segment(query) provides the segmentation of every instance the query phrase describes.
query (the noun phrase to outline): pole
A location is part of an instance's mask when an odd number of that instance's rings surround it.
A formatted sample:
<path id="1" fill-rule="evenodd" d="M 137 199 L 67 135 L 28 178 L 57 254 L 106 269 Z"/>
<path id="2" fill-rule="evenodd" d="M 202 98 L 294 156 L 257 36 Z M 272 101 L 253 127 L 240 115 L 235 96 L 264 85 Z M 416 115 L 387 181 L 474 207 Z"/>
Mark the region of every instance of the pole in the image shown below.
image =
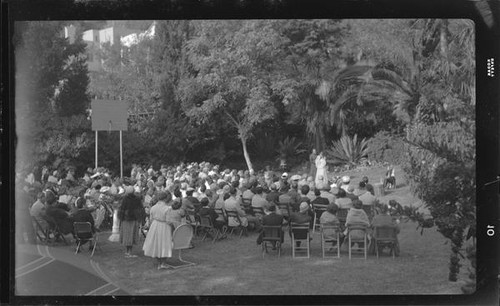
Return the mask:
<path id="1" fill-rule="evenodd" d="M 123 180 L 123 155 L 122 138 L 122 130 L 118 131 L 120 132 L 120 176 Z"/>
<path id="2" fill-rule="evenodd" d="M 95 169 L 99 168 L 98 167 L 98 132 L 96 129 L 95 134 Z"/>

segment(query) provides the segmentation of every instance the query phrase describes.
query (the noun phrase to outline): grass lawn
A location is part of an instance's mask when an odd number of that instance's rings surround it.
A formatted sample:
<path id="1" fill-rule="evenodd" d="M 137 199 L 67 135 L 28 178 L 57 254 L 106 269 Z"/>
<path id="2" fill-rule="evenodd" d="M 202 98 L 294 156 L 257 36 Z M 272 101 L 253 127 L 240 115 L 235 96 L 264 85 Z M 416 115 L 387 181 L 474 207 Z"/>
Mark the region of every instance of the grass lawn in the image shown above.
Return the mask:
<path id="1" fill-rule="evenodd" d="M 183 251 L 183 259 L 196 263 L 195 266 L 173 270 L 156 270 L 153 259 L 143 256 L 142 245 L 135 246 L 134 253 L 140 256 L 136 258 L 124 258 L 124 249 L 121 245 L 107 241 L 108 233 L 101 233 L 101 244 L 103 252 L 96 251 L 94 258 L 108 275 L 119 284 L 131 290 L 133 295 L 341 295 L 446 294 L 461 294 L 460 286 L 464 283 L 467 273 L 464 261 L 459 281 L 454 283 L 448 281 L 448 265 L 450 246 L 444 244 L 445 240 L 434 228 L 428 229 L 421 235 L 416 229 L 417 224 L 410 222 L 401 224 L 401 232 L 399 236 L 401 255 L 395 259 L 387 255 L 378 259 L 374 256 L 369 256 L 366 262 L 359 253 L 357 258 L 349 260 L 346 246 L 342 247 L 340 259 L 322 259 L 319 233 L 315 232 L 311 245 L 311 259 L 292 259 L 289 236 L 287 234 L 280 259 L 273 250 L 262 259 L 261 247 L 256 244 L 257 235 L 253 233 L 240 239 L 236 236 L 212 244 L 210 240 L 202 241 L 196 236 L 194 240 L 195 248 Z M 403 205 L 415 204 L 419 202 L 409 194 L 409 190 L 402 178 L 401 171 L 397 171 L 398 188 L 382 198 L 382 203 L 394 198 Z M 385 172 L 383 168 L 359 172 L 350 172 L 352 183 L 356 184 L 366 174 L 372 183 L 376 183 Z"/>

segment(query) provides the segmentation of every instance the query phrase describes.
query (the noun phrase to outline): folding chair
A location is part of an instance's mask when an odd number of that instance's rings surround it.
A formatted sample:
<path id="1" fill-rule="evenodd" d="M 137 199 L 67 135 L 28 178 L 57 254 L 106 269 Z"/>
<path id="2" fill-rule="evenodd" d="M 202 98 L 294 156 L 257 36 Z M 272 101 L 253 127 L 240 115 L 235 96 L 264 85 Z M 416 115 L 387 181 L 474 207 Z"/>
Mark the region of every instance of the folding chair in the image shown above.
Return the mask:
<path id="1" fill-rule="evenodd" d="M 47 244 L 51 242 L 50 234 L 51 232 L 49 226 L 50 225 L 44 220 L 37 220 L 36 218 L 32 216 L 32 222 L 35 232 L 36 235 L 40 241 L 41 242 Z M 43 227 L 43 222 L 47 223 Z"/>
<path id="2" fill-rule="evenodd" d="M 200 216 L 200 224 L 198 228 L 203 230 L 204 234 L 202 238 L 203 242 L 207 236 L 210 235 L 212 236 L 212 243 L 219 239 L 223 236 L 223 234 L 220 230 L 215 227 L 210 217 L 211 216 L 205 215 L 207 216 Z"/>
<path id="3" fill-rule="evenodd" d="M 180 224 L 174 231 L 172 235 L 172 250 L 178 250 L 178 259 L 182 264 L 178 266 L 167 264 L 174 269 L 195 265 L 195 263 L 190 262 L 182 260 L 181 253 L 183 249 L 190 249 L 190 244 L 194 234 L 192 226 L 188 224 Z"/>
<path id="4" fill-rule="evenodd" d="M 218 215 L 217 221 L 218 220 L 225 223 L 224 224 L 222 228 L 223 235 L 224 233 L 225 235 L 228 230 L 228 221 L 226 213 L 222 208 L 214 208 L 215 211 Z"/>
<path id="5" fill-rule="evenodd" d="M 98 236 L 94 233 L 92 231 L 92 226 L 90 222 L 73 222 L 75 238 L 76 239 L 77 245 L 75 252 L 75 254 L 78 253 L 83 242 L 87 242 L 87 241 L 93 245 L 92 250 L 91 257 L 94 255 L 95 249 L 98 243 Z"/>
<path id="6" fill-rule="evenodd" d="M 262 255 L 263 259 L 265 257 L 265 253 L 268 253 L 267 248 L 267 243 L 271 243 L 271 245 L 275 245 L 278 253 L 278 257 L 280 257 L 281 253 L 281 243 L 283 235 L 282 226 L 278 225 L 279 226 L 263 226 L 262 229 Z"/>
<path id="7" fill-rule="evenodd" d="M 288 220 L 290 216 L 290 203 L 286 202 L 277 202 L 277 206 L 278 210 L 279 210 L 286 220 Z"/>
<path id="8" fill-rule="evenodd" d="M 194 209 L 189 209 L 187 210 L 186 219 L 187 223 L 194 227 L 194 233 L 197 234 L 198 234 L 198 227 L 200 223 L 199 220 L 199 216 L 196 215 Z"/>
<path id="9" fill-rule="evenodd" d="M 313 204 L 314 215 L 313 226 L 313 235 L 316 229 L 316 228 L 320 228 L 319 220 L 321 216 L 322 213 L 326 211 L 328 205 L 317 204 Z"/>
<path id="10" fill-rule="evenodd" d="M 385 247 L 389 247 L 394 259 L 396 254 L 398 245 L 397 238 L 397 231 L 396 227 L 392 226 L 381 226 L 379 227 L 374 227 L 374 234 L 373 236 L 377 258 L 379 258 L 379 248 Z"/>
<path id="11" fill-rule="evenodd" d="M 252 199 L 243 198 L 242 196 L 242 207 L 246 214 L 252 214 L 252 209 L 251 202 L 252 204 Z"/>
<path id="12" fill-rule="evenodd" d="M 237 212 L 235 211 L 226 211 L 227 219 L 228 217 L 228 222 L 229 234 L 233 234 L 235 229 L 239 229 L 240 231 L 239 237 L 241 238 L 242 235 L 246 228 L 242 226 L 242 222 Z M 230 220 L 234 220 L 239 225 L 234 226 L 230 226 L 229 223 Z"/>
<path id="13" fill-rule="evenodd" d="M 349 208 L 342 208 L 344 209 L 339 209 L 337 213 L 337 217 L 341 225 L 341 230 L 343 231 L 345 228 L 345 224 L 348 212 L 349 212 Z"/>
<path id="14" fill-rule="evenodd" d="M 298 257 L 305 258 L 310 258 L 310 240 L 309 223 L 303 223 L 301 224 L 292 222 L 290 225 L 291 240 L 292 248 L 292 257 L 294 258 Z M 307 256 L 296 256 L 297 251 L 306 251 Z M 296 245 L 297 241 L 301 243 L 301 247 Z"/>
<path id="15" fill-rule="evenodd" d="M 259 219 L 260 220 L 262 220 L 262 218 L 265 214 L 264 215 L 264 211 L 262 207 L 252 207 L 253 213 L 253 215 Z"/>
<path id="16" fill-rule="evenodd" d="M 61 231 L 55 219 L 49 216 L 45 216 L 44 218 L 47 222 L 49 225 L 49 234 L 52 234 L 54 237 L 53 242 L 56 242 L 57 238 L 61 238 L 65 245 L 68 245 L 68 243 L 64 235 Z"/>
<path id="17" fill-rule="evenodd" d="M 363 205 L 362 208 L 368 216 L 370 223 L 373 218 L 374 214 L 373 209 L 373 205 Z"/>
<path id="18" fill-rule="evenodd" d="M 340 235 L 341 231 L 339 226 L 335 225 L 320 225 L 321 240 L 322 254 L 323 258 L 329 258 L 333 257 L 340 258 L 340 250 L 341 244 Z M 333 242 L 337 242 L 336 248 L 337 250 L 337 256 L 327 256 L 327 251 L 328 245 L 327 247 L 328 242 L 333 244 Z"/>
<path id="19" fill-rule="evenodd" d="M 363 225 L 349 225 L 347 226 L 348 234 L 348 241 L 349 255 L 349 259 L 351 259 L 352 247 L 353 242 L 358 244 L 358 246 L 357 250 L 364 250 L 364 258 L 366 261 L 367 257 L 367 248 L 368 250 L 367 241 L 367 227 Z M 359 243 L 363 243 L 363 248 L 359 247 Z"/>

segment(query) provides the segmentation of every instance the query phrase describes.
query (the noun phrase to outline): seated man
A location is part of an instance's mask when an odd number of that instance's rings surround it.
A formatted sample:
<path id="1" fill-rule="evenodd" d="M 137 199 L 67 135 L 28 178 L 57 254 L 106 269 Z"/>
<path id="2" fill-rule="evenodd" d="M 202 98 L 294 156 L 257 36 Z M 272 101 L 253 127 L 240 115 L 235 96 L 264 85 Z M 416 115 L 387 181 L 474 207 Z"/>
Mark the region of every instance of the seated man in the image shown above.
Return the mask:
<path id="1" fill-rule="evenodd" d="M 77 210 L 72 216 L 73 223 L 74 222 L 89 222 L 91 225 L 92 234 L 93 232 L 94 234 L 96 230 L 94 224 L 94 219 L 91 214 L 90 211 L 85 208 L 85 200 L 82 198 L 78 198 L 76 201 L 76 206 Z M 82 245 L 83 245 L 89 240 L 83 240 L 81 244 Z M 89 244 L 89 250 L 91 250 L 93 246 Z M 79 253 L 80 249 L 78 249 Z M 90 238 L 92 237 L 87 237 Z"/>
<path id="2" fill-rule="evenodd" d="M 41 228 L 44 232 L 47 228 L 48 230 L 49 225 L 45 219 L 46 210 L 45 203 L 45 196 L 43 192 L 39 192 L 37 195 L 37 201 L 31 206 L 30 210 L 30 214 L 38 223 L 41 227 Z"/>
<path id="3" fill-rule="evenodd" d="M 218 220 L 219 215 L 215 211 L 213 208 L 209 207 L 209 199 L 205 197 L 201 199 L 201 208 L 199 212 L 199 214 L 201 217 L 205 216 L 209 216 L 214 227 L 220 230 L 223 226 L 224 225 L 224 221 L 220 220 Z"/>
<path id="4" fill-rule="evenodd" d="M 45 194 L 46 202 L 47 206 L 46 207 L 46 211 L 45 218 L 49 225 L 54 227 L 57 226 L 62 234 L 65 235 L 73 232 L 73 219 L 69 216 L 68 212 L 60 208 L 56 207 L 56 198 L 55 194 L 51 191 L 47 190 Z"/>
<path id="5" fill-rule="evenodd" d="M 372 221 L 371 225 L 372 229 L 376 227 L 385 227 L 387 226 L 396 228 L 396 233 L 400 233 L 400 228 L 398 223 L 394 220 L 390 214 L 389 207 L 385 204 L 381 207 L 380 212 L 380 214 L 376 215 L 375 216 Z M 399 248 L 399 243 L 396 236 L 395 256 L 399 256 L 400 249 Z M 375 253 L 374 244 L 375 243 L 371 243 L 370 248 L 370 253 L 373 254 Z"/>
<path id="6" fill-rule="evenodd" d="M 276 214 L 276 205 L 272 204 L 264 206 L 264 211 L 265 215 L 262 220 L 262 225 L 273 226 L 279 226 L 283 224 L 284 219 L 285 218 L 281 215 Z M 257 244 L 260 245 L 262 242 L 262 230 L 259 235 L 257 240 Z M 283 231 L 282 229 L 281 238 L 281 243 L 285 242 L 284 241 L 284 236 Z M 275 243 L 273 243 L 273 249 L 277 248 L 276 247 Z"/>
<path id="7" fill-rule="evenodd" d="M 253 223 L 256 230 L 259 230 L 261 226 L 259 220 L 255 217 L 246 214 L 241 207 L 240 202 L 236 198 L 237 189 L 233 187 L 230 187 L 229 198 L 226 199 L 224 205 L 226 211 L 232 211 L 237 212 L 241 220 L 241 224 L 244 228 L 248 227 L 249 223 Z M 233 218 L 229 218 L 228 223 L 229 226 L 239 226 L 238 221 Z"/>

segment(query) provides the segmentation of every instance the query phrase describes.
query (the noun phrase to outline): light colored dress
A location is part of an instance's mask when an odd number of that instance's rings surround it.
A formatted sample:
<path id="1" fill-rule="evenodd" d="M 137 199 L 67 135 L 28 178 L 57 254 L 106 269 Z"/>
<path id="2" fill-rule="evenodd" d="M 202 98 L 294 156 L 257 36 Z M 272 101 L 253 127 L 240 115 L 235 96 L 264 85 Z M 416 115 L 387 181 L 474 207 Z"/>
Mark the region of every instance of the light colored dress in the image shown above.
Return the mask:
<path id="1" fill-rule="evenodd" d="M 172 230 L 171 226 L 167 221 L 167 214 L 170 209 L 171 211 L 171 206 L 168 206 L 164 201 L 160 201 L 150 209 L 150 217 L 151 223 L 143 247 L 144 255 L 155 258 L 163 258 L 172 256 Z"/>
<path id="2" fill-rule="evenodd" d="M 325 158 L 320 155 L 319 154 L 315 161 L 316 166 L 317 170 L 316 172 L 315 183 L 317 187 L 321 184 L 327 183 L 328 181 L 326 165 L 326 158 Z"/>

